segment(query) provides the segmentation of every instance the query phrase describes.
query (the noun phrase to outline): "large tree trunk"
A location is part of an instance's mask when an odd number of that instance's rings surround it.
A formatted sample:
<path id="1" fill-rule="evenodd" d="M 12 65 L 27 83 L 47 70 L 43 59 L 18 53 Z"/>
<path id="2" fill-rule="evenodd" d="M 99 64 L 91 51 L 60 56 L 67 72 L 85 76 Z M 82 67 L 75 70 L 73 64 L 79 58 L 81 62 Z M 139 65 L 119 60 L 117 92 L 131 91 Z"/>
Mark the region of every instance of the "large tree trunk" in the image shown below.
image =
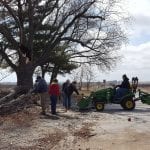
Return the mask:
<path id="1" fill-rule="evenodd" d="M 53 70 L 52 71 L 51 79 L 50 80 L 50 84 L 53 80 L 53 79 L 57 78 L 57 76 L 59 72 L 59 67 L 58 66 L 54 66 Z"/>
<path id="2" fill-rule="evenodd" d="M 42 76 L 43 80 L 45 78 L 46 70 L 45 68 L 41 66 Z"/>
<path id="3" fill-rule="evenodd" d="M 17 86 L 15 90 L 15 91 L 4 97 L 0 99 L 0 115 L 3 115 L 13 113 L 23 109 L 23 108 L 28 107 L 32 104 L 31 96 L 27 94 L 28 95 L 23 95 L 25 94 L 32 88 L 33 84 L 33 80 L 32 78 L 34 70 L 35 67 L 31 66 L 33 65 L 29 63 L 27 64 L 26 64 L 18 66 L 17 71 L 16 69 L 17 81 Z"/>
<path id="4" fill-rule="evenodd" d="M 21 95 L 22 94 L 27 93 L 33 86 L 33 78 L 32 78 L 34 71 L 35 67 L 31 66 L 33 65 L 29 63 L 28 64 L 20 65 L 18 68 L 16 72 L 17 78 L 17 86 L 16 90 L 17 94 Z"/>

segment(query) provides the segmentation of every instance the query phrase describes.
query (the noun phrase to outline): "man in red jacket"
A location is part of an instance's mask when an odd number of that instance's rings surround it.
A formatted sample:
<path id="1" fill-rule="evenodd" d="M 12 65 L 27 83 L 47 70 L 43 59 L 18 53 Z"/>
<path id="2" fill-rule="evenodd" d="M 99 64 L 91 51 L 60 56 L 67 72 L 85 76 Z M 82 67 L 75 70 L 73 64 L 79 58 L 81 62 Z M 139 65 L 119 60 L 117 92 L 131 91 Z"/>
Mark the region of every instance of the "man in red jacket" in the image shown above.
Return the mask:
<path id="1" fill-rule="evenodd" d="M 50 96 L 51 104 L 51 112 L 52 114 L 56 114 L 56 108 L 57 100 L 60 94 L 60 89 L 58 84 L 58 80 L 56 79 L 55 78 L 49 86 L 49 90 L 48 91 Z"/>

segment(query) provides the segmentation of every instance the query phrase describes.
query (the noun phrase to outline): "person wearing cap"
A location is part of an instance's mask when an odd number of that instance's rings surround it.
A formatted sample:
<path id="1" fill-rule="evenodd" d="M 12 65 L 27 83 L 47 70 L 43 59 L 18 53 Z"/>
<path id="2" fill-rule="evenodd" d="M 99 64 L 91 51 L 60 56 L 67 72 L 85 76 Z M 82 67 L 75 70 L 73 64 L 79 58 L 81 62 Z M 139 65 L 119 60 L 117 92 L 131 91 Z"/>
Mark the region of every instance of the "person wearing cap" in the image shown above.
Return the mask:
<path id="1" fill-rule="evenodd" d="M 47 95 L 48 87 L 46 82 L 41 76 L 37 76 L 36 81 L 36 83 L 32 92 L 33 93 L 39 93 L 40 97 L 42 110 L 41 114 L 44 115 L 46 115 L 46 111 L 48 111 L 49 107 L 48 100 L 47 99 Z"/>
<path id="2" fill-rule="evenodd" d="M 123 80 L 120 86 L 119 84 L 118 87 L 122 88 L 129 89 L 131 88 L 129 80 L 129 78 L 124 74 L 122 77 Z"/>
<path id="3" fill-rule="evenodd" d="M 58 84 L 58 80 L 57 79 L 53 79 L 52 83 L 49 85 L 48 94 L 49 92 L 51 103 L 51 113 L 55 115 L 56 114 L 56 110 L 57 100 L 60 95 L 60 89 Z"/>

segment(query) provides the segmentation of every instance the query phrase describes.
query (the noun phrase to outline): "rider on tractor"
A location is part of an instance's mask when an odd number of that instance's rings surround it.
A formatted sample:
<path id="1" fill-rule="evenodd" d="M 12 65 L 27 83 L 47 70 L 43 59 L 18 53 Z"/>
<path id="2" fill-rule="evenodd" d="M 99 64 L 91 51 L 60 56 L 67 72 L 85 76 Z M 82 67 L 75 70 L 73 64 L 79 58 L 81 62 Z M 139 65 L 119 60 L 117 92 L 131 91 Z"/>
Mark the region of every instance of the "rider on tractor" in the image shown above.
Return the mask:
<path id="1" fill-rule="evenodd" d="M 129 80 L 129 78 L 124 74 L 122 77 L 123 80 L 121 84 L 116 86 L 115 89 L 116 87 L 116 92 L 114 97 L 114 101 L 117 101 L 123 96 L 127 93 L 128 93 L 131 88 Z"/>

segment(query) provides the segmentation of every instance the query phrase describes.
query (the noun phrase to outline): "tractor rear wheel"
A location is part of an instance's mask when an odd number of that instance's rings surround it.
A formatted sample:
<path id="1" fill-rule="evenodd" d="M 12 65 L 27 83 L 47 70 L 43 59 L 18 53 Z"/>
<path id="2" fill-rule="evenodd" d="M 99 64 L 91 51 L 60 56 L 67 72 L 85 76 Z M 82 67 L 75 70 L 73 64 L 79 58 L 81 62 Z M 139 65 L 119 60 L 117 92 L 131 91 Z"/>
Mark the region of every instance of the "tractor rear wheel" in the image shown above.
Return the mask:
<path id="1" fill-rule="evenodd" d="M 99 102 L 95 102 L 95 107 L 97 111 L 103 111 L 104 109 L 104 103 Z"/>
<path id="2" fill-rule="evenodd" d="M 135 107 L 135 100 L 134 102 L 131 98 L 129 99 L 124 99 L 121 103 L 121 107 L 122 105 L 123 109 L 128 110 L 133 110 Z"/>

